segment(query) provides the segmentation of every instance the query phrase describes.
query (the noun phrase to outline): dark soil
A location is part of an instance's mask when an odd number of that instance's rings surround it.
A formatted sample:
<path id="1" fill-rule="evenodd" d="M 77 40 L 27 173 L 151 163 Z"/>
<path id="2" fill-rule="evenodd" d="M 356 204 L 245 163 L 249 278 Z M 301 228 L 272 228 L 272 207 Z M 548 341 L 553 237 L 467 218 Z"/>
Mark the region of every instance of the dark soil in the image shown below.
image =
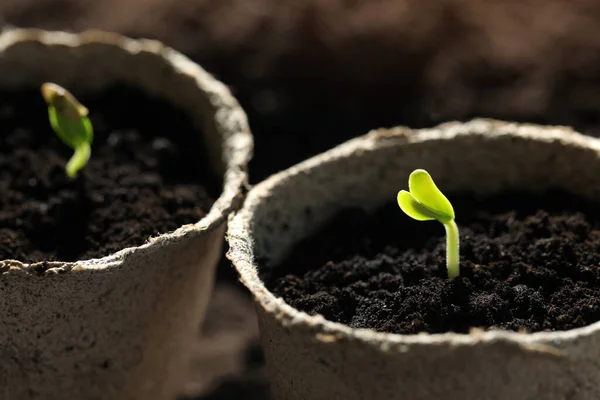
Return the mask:
<path id="1" fill-rule="evenodd" d="M 216 182 L 202 163 L 204 159 L 198 133 L 184 113 L 162 100 L 151 98 L 132 88 L 114 87 L 101 94 L 79 98 L 89 109 L 95 132 L 91 160 L 76 180 L 71 181 L 64 172 L 64 166 L 73 152 L 61 142 L 49 127 L 46 107 L 38 89 L 0 93 L 0 191 L 0 259 L 16 259 L 26 262 L 49 260 L 70 261 L 104 256 L 124 248 L 143 244 L 149 237 L 174 230 L 180 226 L 200 220 L 210 208 L 219 191 Z"/>
<path id="2" fill-rule="evenodd" d="M 600 320 L 600 216 L 597 206 L 560 192 L 539 196 L 515 193 L 479 200 L 466 196 L 449 196 L 455 207 L 461 242 L 461 276 L 453 280 L 446 278 L 444 228 L 437 222 L 417 222 L 404 215 L 395 203 L 386 206 L 372 215 L 360 210 L 346 210 L 317 234 L 300 244 L 282 265 L 268 270 L 265 278 L 269 287 L 291 305 L 310 314 L 321 314 L 328 319 L 357 328 L 371 328 L 379 331 L 406 334 L 420 333 L 467 332 L 473 327 L 533 331 L 566 330 L 584 326 Z"/>

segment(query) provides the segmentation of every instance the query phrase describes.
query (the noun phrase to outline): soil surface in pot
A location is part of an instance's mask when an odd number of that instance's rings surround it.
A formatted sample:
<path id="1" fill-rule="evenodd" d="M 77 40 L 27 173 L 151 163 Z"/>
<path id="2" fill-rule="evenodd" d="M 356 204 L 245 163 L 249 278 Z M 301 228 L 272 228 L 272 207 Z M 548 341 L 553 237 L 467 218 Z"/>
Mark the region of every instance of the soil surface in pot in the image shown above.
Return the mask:
<path id="1" fill-rule="evenodd" d="M 406 216 L 394 202 L 371 214 L 358 210 L 345 210 L 317 233 L 298 245 L 281 265 L 265 269 L 263 278 L 271 290 L 297 309 L 354 327 L 401 334 L 455 332 L 468 332 L 472 327 L 534 332 L 570 329 L 587 325 L 600 320 L 600 215 L 598 206 L 561 192 L 540 195 L 513 193 L 479 200 L 467 195 L 449 196 L 455 208 L 461 243 L 461 276 L 453 280 L 446 279 L 444 228 L 438 221 L 418 222 Z"/>
<path id="2" fill-rule="evenodd" d="M 89 108 L 95 134 L 90 162 L 74 181 L 65 175 L 64 167 L 73 151 L 62 143 L 50 128 L 46 106 L 38 89 L 33 88 L 14 92 L 0 92 L 0 191 L 0 259 L 16 259 L 26 262 L 49 260 L 71 261 L 104 256 L 124 248 L 143 244 L 150 237 L 171 231 L 185 224 L 197 222 L 207 213 L 219 192 L 217 182 L 205 164 L 200 136 L 185 113 L 163 100 L 147 96 L 135 88 L 117 86 L 91 96 L 76 96 Z"/>

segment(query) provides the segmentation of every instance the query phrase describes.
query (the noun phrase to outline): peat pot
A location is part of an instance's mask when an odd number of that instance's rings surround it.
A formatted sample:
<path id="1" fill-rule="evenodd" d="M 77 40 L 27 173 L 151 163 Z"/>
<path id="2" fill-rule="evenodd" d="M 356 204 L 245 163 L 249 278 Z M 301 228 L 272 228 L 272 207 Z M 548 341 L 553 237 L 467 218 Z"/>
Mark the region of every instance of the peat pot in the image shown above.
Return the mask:
<path id="1" fill-rule="evenodd" d="M 394 201 L 399 190 L 406 189 L 409 174 L 416 168 L 425 168 L 445 193 L 471 193 L 475 195 L 492 195 L 508 191 L 541 192 L 549 188 L 560 189 L 592 201 L 600 201 L 600 141 L 561 127 L 547 127 L 478 119 L 466 123 L 450 122 L 431 129 L 415 130 L 404 128 L 378 130 L 352 140 L 279 173 L 254 187 L 247 196 L 243 207 L 230 218 L 227 236 L 230 247 L 228 255 L 239 273 L 242 282 L 253 294 L 274 395 L 277 400 L 372 400 L 505 399 L 591 400 L 600 398 L 600 322 L 571 329 L 528 333 L 501 329 L 468 329 L 461 333 L 448 332 L 408 334 L 392 334 L 364 328 L 358 329 L 324 318 L 322 314 L 301 312 L 267 289 L 263 279 L 266 266 L 278 266 L 299 242 L 313 235 L 341 210 L 355 207 L 369 211 Z M 457 213 L 457 224 L 461 227 L 461 216 Z"/>
<path id="2" fill-rule="evenodd" d="M 73 262 L 44 261 L 26 263 L 13 259 L 0 261 L 0 398 L 4 400 L 46 399 L 173 399 L 181 388 L 188 366 L 189 349 L 195 339 L 212 289 L 214 272 L 221 255 L 227 216 L 241 204 L 247 178 L 246 167 L 252 151 L 252 139 L 244 112 L 225 86 L 180 53 L 153 40 L 134 40 L 111 33 L 91 31 L 79 34 L 14 28 L 0 34 L 0 90 L 19 90 L 26 87 L 39 88 L 43 82 L 54 82 L 79 94 L 95 94 L 114 84 L 131 86 L 174 105 L 189 115 L 205 151 L 196 156 L 206 158 L 211 175 L 218 181 L 214 202 L 204 216 L 167 233 L 156 235 L 137 247 L 121 246 L 119 251 Z M 95 155 L 92 144 L 92 162 Z"/>

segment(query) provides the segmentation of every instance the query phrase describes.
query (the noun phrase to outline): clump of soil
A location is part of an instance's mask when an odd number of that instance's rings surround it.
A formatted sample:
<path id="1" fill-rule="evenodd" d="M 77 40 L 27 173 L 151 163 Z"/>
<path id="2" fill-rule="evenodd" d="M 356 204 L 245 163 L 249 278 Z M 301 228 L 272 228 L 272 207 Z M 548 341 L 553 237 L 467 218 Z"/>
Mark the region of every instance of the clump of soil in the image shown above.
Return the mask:
<path id="1" fill-rule="evenodd" d="M 37 88 L 0 94 L 0 259 L 16 259 L 26 262 L 49 260 L 71 261 L 104 256 L 126 247 L 141 245 L 151 236 L 171 231 L 184 224 L 197 222 L 207 213 L 219 192 L 216 180 L 203 163 L 203 152 L 199 132 L 192 125 L 187 115 L 163 100 L 152 98 L 131 87 L 113 87 L 100 94 L 79 98 L 89 108 L 95 134 L 90 161 L 75 181 L 65 175 L 64 167 L 73 151 L 63 144 L 50 128 L 45 104 Z"/>
<path id="2" fill-rule="evenodd" d="M 281 265 L 265 268 L 264 278 L 269 288 L 297 309 L 354 327 L 401 334 L 456 332 L 467 332 L 473 327 L 535 332 L 565 330 L 584 326 L 600 320 L 600 215 L 598 206 L 565 193 L 555 192 L 542 195 L 515 193 L 483 199 L 465 195 L 449 196 L 455 208 L 461 243 L 461 276 L 453 280 L 446 279 L 444 228 L 437 222 L 417 222 L 404 215 L 396 204 L 390 204 L 371 215 L 361 210 L 346 210 L 316 234 L 299 244 Z"/>

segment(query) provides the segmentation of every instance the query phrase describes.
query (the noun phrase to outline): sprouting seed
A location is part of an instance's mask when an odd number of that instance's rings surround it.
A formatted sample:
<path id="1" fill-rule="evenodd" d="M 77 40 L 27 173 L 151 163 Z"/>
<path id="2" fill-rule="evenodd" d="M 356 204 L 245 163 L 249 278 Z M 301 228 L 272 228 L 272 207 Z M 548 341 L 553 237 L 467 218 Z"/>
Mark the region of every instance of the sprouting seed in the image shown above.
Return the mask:
<path id="1" fill-rule="evenodd" d="M 78 172 L 88 163 L 91 153 L 91 144 L 93 140 L 93 128 L 90 120 L 88 117 L 88 109 L 84 106 L 68 91 L 62 87 L 54 83 L 47 82 L 41 85 L 41 93 L 48 106 L 48 112 L 50 124 L 54 131 L 61 140 L 61 141 L 74 150 L 74 154 L 68 162 L 65 168 L 67 176 L 72 179 L 76 178 Z"/>
<path id="2" fill-rule="evenodd" d="M 409 191 L 401 190 L 397 196 L 397 200 L 400 207 L 409 217 L 419 221 L 436 220 L 440 222 L 444 225 L 446 232 L 446 260 L 448 275 L 450 279 L 459 276 L 459 235 L 458 228 L 454 220 L 455 214 L 451 203 L 437 187 L 428 172 L 422 169 L 417 169 L 410 174 L 409 181 Z"/>

